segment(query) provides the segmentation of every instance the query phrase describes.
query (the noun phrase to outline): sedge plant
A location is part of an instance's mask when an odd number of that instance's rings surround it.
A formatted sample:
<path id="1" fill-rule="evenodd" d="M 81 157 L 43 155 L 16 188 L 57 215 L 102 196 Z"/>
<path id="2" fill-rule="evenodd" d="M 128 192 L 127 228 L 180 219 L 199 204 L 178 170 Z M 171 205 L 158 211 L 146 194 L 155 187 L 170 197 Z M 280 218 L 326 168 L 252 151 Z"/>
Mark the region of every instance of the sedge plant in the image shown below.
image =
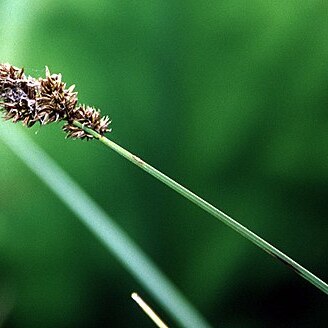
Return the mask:
<path id="1" fill-rule="evenodd" d="M 67 133 L 67 137 L 75 139 L 96 139 L 154 177 L 210 214 L 216 219 L 221 221 L 263 250 L 286 265 L 323 292 L 328 295 L 328 285 L 322 280 L 265 240 L 223 212 L 174 180 L 170 178 L 138 157 L 106 137 L 106 133 L 112 131 L 109 127 L 111 122 L 108 116 L 102 116 L 99 110 L 89 106 L 78 104 L 77 92 L 74 91 L 74 85 L 67 88 L 61 77 L 61 74 L 51 74 L 48 68 L 46 68 L 46 78 L 35 78 L 24 75 L 24 70 L 8 64 L 0 64 L 0 107 L 3 111 L 5 120 L 11 120 L 15 123 L 21 121 L 25 126 L 30 127 L 37 123 L 44 125 L 64 120 L 63 130 Z"/>

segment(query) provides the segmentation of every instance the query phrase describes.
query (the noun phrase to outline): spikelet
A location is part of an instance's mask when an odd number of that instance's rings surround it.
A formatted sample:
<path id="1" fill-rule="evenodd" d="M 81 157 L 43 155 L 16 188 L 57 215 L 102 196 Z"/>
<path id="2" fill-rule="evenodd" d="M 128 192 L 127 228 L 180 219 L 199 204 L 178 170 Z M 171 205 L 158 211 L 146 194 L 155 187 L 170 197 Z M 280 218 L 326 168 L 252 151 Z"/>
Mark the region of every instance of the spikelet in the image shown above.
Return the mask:
<path id="1" fill-rule="evenodd" d="M 73 92 L 75 86 L 73 85 L 66 90 L 66 84 L 62 82 L 62 78 L 61 74 L 51 74 L 47 66 L 46 69 L 46 79 L 39 78 L 40 85 L 38 97 L 37 101 L 38 113 L 38 118 L 41 124 L 45 125 L 46 124 L 59 121 L 65 119 L 69 117 L 69 113 L 74 109 L 78 101 L 77 96 L 77 92 Z"/>
<path id="2" fill-rule="evenodd" d="M 81 105 L 76 108 L 70 113 L 70 120 L 63 127 L 63 131 L 67 132 L 67 136 L 76 139 L 85 139 L 83 138 L 92 139 L 93 135 L 77 127 L 70 122 L 75 121 L 81 123 L 85 127 L 89 128 L 97 132 L 101 135 L 103 135 L 107 132 L 112 131 L 108 127 L 111 122 L 108 116 L 101 117 L 100 111 L 91 106 Z"/>
<path id="3" fill-rule="evenodd" d="M 4 113 L 4 120 L 11 120 L 15 123 L 21 120 L 25 126 L 31 127 L 38 121 L 37 116 L 36 102 L 37 96 L 38 82 L 34 79 L 30 77 L 26 77 L 23 70 L 8 64 L 0 64 L 0 106 Z"/>

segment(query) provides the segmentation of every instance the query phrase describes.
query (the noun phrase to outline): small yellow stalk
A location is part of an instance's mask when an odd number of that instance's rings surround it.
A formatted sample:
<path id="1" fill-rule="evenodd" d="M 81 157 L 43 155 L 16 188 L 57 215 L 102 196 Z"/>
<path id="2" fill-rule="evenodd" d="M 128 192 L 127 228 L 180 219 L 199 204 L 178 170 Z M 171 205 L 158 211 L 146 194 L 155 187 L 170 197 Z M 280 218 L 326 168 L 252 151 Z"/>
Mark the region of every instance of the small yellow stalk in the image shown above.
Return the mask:
<path id="1" fill-rule="evenodd" d="M 150 307 L 138 294 L 134 292 L 131 296 L 132 298 L 140 307 L 155 324 L 160 328 L 169 328 Z"/>

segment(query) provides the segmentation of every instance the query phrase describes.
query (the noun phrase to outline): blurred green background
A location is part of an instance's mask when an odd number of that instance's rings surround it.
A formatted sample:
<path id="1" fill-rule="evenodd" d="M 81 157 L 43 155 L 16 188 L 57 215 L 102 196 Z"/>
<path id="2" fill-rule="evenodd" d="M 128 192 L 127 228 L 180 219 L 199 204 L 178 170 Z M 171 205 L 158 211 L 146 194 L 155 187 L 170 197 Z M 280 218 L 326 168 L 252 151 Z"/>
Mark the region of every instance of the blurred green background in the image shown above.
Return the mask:
<path id="1" fill-rule="evenodd" d="M 113 119 L 111 138 L 219 207 L 259 234 L 323 279 L 328 281 L 328 206 L 328 4 L 323 1 L 221 1 L 169 0 L 165 1 L 71 0 L 0 0 L 0 61 L 23 67 L 33 76 L 44 76 L 46 64 L 54 72 L 61 73 L 68 84 L 76 84 L 80 101 L 97 107 Z M 325 295 L 243 238 L 97 142 L 66 141 L 59 125 L 23 130 L 82 186 L 151 257 L 214 327 L 326 327 L 328 319 L 328 301 Z M 154 327 L 130 299 L 130 292 L 139 291 L 170 324 L 169 317 L 80 222 L 0 140 L 0 327 Z"/>

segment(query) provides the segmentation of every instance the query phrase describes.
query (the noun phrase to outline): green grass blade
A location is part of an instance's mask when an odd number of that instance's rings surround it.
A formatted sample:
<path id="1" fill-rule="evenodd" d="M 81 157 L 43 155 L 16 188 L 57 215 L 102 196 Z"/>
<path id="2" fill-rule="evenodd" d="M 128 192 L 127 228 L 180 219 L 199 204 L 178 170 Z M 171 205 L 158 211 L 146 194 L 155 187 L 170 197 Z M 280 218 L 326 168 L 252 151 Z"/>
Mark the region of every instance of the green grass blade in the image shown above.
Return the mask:
<path id="1" fill-rule="evenodd" d="M 96 132 L 83 126 L 78 122 L 74 122 L 74 124 L 92 135 L 104 144 L 142 169 L 156 178 L 198 206 L 209 213 L 214 217 L 218 219 L 265 251 L 282 262 L 316 287 L 328 295 L 328 285 L 322 280 L 299 264 L 275 247 L 253 232 L 248 229 L 238 222 L 203 199 L 153 167 L 112 141 L 105 137 L 100 135 Z"/>
<path id="2" fill-rule="evenodd" d="M 209 328 L 210 326 L 185 298 L 177 288 L 165 276 L 160 270 L 117 224 L 87 195 L 85 191 L 40 148 L 15 126 L 11 126 L 13 123 L 0 123 L 0 141 L 4 142 L 57 196 L 94 234 L 105 246 L 121 263 L 130 274 L 147 290 L 181 327 L 191 328 L 198 328 L 200 327 Z"/>

